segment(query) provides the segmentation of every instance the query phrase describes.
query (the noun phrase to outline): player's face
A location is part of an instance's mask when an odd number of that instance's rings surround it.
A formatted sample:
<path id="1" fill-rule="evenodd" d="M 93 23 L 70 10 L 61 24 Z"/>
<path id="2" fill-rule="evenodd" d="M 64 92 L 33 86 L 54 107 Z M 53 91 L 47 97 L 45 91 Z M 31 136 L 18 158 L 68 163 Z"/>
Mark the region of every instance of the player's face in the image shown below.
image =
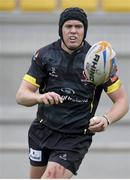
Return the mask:
<path id="1" fill-rule="evenodd" d="M 84 34 L 84 27 L 83 23 L 77 20 L 69 20 L 67 21 L 63 24 L 62 31 L 64 41 L 63 46 L 61 47 L 66 48 L 64 47 L 66 45 L 70 50 L 74 50 L 80 46 L 83 40 Z M 64 42 L 65 44 L 64 46 Z"/>

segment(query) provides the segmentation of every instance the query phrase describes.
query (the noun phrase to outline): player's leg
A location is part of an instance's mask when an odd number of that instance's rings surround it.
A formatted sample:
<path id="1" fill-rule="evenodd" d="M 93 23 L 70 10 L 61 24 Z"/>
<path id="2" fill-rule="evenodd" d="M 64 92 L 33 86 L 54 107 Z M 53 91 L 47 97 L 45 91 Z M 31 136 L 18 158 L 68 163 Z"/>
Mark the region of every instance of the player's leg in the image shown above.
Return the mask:
<path id="1" fill-rule="evenodd" d="M 46 169 L 46 166 L 36 166 L 38 167 L 30 165 L 30 178 L 33 179 L 40 179 L 44 173 Z"/>
<path id="2" fill-rule="evenodd" d="M 79 166 L 81 162 L 80 153 L 74 151 L 66 150 L 52 150 L 50 154 L 45 172 L 42 177 L 44 179 L 68 179 L 72 177 L 72 176 L 77 174 L 77 171 Z"/>
<path id="3" fill-rule="evenodd" d="M 43 133 L 44 131 L 44 127 L 41 127 L 36 119 L 33 124 L 31 126 L 29 130 L 28 139 L 29 151 L 30 167 L 30 178 L 35 179 L 40 179 L 44 173 L 45 172 L 49 157 L 50 153 L 50 150 L 43 146 L 42 148 L 41 145 L 41 140 L 46 137 L 45 133 Z"/>
<path id="4" fill-rule="evenodd" d="M 76 175 L 79 168 L 84 157 L 87 152 L 89 147 L 90 147 L 92 139 L 92 135 L 91 134 L 87 135 L 81 135 L 75 136 L 69 135 L 64 137 L 63 133 L 60 138 L 60 144 L 57 143 L 57 149 L 52 150 L 50 153 L 48 161 L 47 167 L 42 177 L 44 179 L 62 179 L 62 178 L 66 179 L 70 178 L 74 175 Z M 57 139 L 53 136 L 53 139 Z M 70 145 L 68 148 L 68 144 L 70 144 Z M 64 148 L 66 150 L 63 150 L 63 146 Z M 73 148 L 72 146 L 73 144 Z"/>
<path id="5" fill-rule="evenodd" d="M 49 161 L 46 169 L 45 172 L 41 178 L 44 179 L 68 179 L 72 177 L 73 175 L 73 173 L 68 169 L 67 169 L 58 163 L 57 162 L 53 162 Z"/>
<path id="6" fill-rule="evenodd" d="M 29 151 L 30 167 L 30 178 L 33 179 L 40 179 L 44 173 L 45 172 L 49 157 L 50 151 L 47 149 L 45 148 L 41 149 L 30 137 L 29 144 Z"/>

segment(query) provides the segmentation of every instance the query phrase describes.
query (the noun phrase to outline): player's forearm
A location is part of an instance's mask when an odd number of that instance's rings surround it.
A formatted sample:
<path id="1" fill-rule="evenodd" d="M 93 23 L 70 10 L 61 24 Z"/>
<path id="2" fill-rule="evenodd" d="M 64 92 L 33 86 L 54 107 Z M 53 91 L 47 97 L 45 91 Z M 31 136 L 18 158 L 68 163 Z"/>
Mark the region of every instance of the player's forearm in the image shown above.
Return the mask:
<path id="1" fill-rule="evenodd" d="M 40 103 L 48 105 L 49 104 L 56 104 L 63 103 L 63 101 L 62 97 L 58 94 L 54 92 L 48 92 L 43 94 L 39 94 L 35 92 L 33 92 L 25 88 L 23 89 L 21 88 L 18 92 L 16 96 L 16 100 L 18 104 L 26 106 L 32 106 L 38 104 L 42 104 Z"/>
<path id="2" fill-rule="evenodd" d="M 116 102 L 115 102 L 110 110 L 105 114 L 108 119 L 110 123 L 113 123 L 119 120 L 128 112 L 129 108 L 128 102 L 127 98 L 122 98 L 120 99 Z"/>
<path id="3" fill-rule="evenodd" d="M 30 92 L 26 90 L 22 91 L 18 91 L 18 93 L 16 95 L 16 100 L 18 104 L 25 106 L 32 106 L 38 104 L 38 99 L 37 101 L 38 97 L 38 94 L 33 92 Z"/>

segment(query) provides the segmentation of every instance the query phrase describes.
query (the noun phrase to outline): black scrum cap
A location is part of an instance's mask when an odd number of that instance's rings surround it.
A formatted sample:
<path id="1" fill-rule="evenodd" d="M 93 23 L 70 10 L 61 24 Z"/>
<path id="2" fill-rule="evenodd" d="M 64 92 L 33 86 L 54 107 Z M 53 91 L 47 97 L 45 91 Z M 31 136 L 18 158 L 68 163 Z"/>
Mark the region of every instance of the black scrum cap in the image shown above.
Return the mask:
<path id="1" fill-rule="evenodd" d="M 59 23 L 59 35 L 61 38 L 62 39 L 63 39 L 62 32 L 62 27 L 65 22 L 69 20 L 78 20 L 82 22 L 84 26 L 84 37 L 83 41 L 85 39 L 88 27 L 88 22 L 87 15 L 84 11 L 83 9 L 76 7 L 72 8 L 68 8 L 63 11 L 60 16 Z"/>

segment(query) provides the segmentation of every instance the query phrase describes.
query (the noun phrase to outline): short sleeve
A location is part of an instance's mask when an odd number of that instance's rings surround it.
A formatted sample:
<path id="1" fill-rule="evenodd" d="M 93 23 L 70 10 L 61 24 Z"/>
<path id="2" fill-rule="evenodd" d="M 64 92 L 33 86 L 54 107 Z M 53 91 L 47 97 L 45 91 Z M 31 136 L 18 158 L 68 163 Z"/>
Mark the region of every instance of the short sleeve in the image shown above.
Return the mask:
<path id="1" fill-rule="evenodd" d="M 103 87 L 105 91 L 105 92 L 109 94 L 114 92 L 118 90 L 119 89 L 121 85 L 121 81 L 118 76 L 117 74 L 118 70 L 117 64 L 117 60 L 118 59 L 114 58 L 112 60 L 112 67 L 110 75 L 108 80 L 104 83 Z"/>
<path id="2" fill-rule="evenodd" d="M 23 79 L 28 82 L 29 82 L 34 85 L 38 87 L 42 86 L 41 85 L 43 86 L 43 83 L 42 85 L 44 78 L 45 80 L 46 74 L 44 64 L 42 62 L 42 57 L 40 56 L 40 52 L 38 51 L 33 55 L 31 65 L 28 71 L 24 76 Z"/>

